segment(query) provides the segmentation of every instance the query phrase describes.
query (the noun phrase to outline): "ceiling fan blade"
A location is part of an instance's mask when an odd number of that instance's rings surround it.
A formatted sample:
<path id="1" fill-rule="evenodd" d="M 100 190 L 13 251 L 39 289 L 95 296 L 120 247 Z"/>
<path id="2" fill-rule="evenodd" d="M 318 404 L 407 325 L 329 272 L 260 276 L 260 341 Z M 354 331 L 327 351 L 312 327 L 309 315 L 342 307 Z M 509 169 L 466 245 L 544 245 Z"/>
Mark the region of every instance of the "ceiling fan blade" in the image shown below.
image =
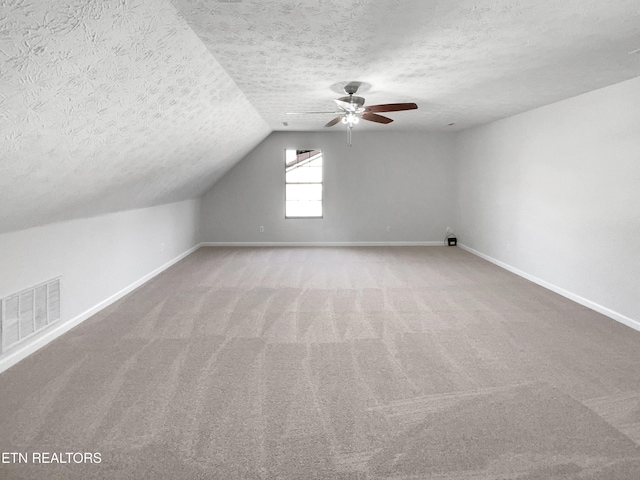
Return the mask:
<path id="1" fill-rule="evenodd" d="M 415 109 L 419 107 L 414 103 L 396 103 L 392 104 L 385 104 L 373 105 L 365 107 L 366 111 L 371 112 L 388 112 L 408 110 Z"/>
<path id="2" fill-rule="evenodd" d="M 369 112 L 366 112 L 362 114 L 362 119 L 378 123 L 387 124 L 392 122 L 393 120 L 390 118 L 384 116 Z"/>
<path id="3" fill-rule="evenodd" d="M 336 117 L 326 124 L 325 123 L 324 127 L 329 127 L 333 126 L 341 121 L 342 117 L 341 115 Z"/>
<path id="4" fill-rule="evenodd" d="M 318 111 L 314 111 L 312 112 L 287 112 L 284 114 L 289 115 L 297 115 L 316 114 L 338 114 L 343 112 L 337 111 L 326 111 L 322 112 Z"/>

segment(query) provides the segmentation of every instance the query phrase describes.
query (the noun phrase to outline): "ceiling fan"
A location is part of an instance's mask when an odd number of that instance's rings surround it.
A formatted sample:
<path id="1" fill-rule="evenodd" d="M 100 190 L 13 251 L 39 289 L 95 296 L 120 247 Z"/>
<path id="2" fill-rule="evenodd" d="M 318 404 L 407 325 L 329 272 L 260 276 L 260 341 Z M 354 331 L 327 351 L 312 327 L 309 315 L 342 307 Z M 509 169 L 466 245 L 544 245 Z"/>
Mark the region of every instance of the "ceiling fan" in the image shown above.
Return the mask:
<path id="1" fill-rule="evenodd" d="M 341 122 L 347 126 L 347 142 L 351 147 L 351 130 L 355 124 L 359 123 L 360 119 L 383 124 L 391 123 L 394 119 L 378 114 L 378 112 L 391 112 L 418 109 L 416 103 L 399 103 L 364 106 L 365 102 L 365 98 L 355 95 L 362 83 L 353 81 L 344 86 L 344 91 L 347 96 L 344 96 L 334 100 L 338 108 L 338 111 L 326 112 L 316 112 L 286 113 L 289 115 L 312 114 L 339 114 L 335 118 L 328 122 L 324 127 L 331 127 Z"/>

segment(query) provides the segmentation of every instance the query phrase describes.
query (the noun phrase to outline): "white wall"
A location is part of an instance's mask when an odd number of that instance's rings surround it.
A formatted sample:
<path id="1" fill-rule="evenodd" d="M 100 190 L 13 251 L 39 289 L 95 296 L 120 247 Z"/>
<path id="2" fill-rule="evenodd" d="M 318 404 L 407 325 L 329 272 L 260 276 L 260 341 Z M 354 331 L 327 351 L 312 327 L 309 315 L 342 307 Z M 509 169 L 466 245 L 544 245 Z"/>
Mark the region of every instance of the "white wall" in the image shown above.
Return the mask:
<path id="1" fill-rule="evenodd" d="M 0 299 L 55 277 L 61 276 L 61 319 L 41 333 L 14 348 L 8 350 L 0 356 L 0 372 L 43 343 L 43 339 L 51 339 L 71 325 L 75 325 L 108 304 L 123 293 L 197 245 L 199 241 L 198 227 L 200 203 L 199 198 L 155 207 L 120 212 L 90 218 L 67 221 L 0 235 Z"/>
<path id="2" fill-rule="evenodd" d="M 622 321 L 640 326 L 640 77 L 487 125 L 462 132 L 457 137 L 456 189 L 458 201 L 455 227 L 460 242 L 478 252 L 527 274 L 586 304 Z"/>
<path id="3" fill-rule="evenodd" d="M 453 161 L 453 134 L 439 134 L 359 131 L 355 128 L 353 135 L 353 147 L 346 145 L 346 131 L 328 132 L 274 132 L 231 170 L 203 196 L 202 217 L 203 241 L 208 242 L 420 242 L 443 241 L 446 228 L 452 222 L 454 193 L 452 187 Z M 284 150 L 289 149 L 322 149 L 324 154 L 324 199 L 322 219 L 284 219 Z M 259 226 L 264 226 L 264 233 L 259 232 Z"/>

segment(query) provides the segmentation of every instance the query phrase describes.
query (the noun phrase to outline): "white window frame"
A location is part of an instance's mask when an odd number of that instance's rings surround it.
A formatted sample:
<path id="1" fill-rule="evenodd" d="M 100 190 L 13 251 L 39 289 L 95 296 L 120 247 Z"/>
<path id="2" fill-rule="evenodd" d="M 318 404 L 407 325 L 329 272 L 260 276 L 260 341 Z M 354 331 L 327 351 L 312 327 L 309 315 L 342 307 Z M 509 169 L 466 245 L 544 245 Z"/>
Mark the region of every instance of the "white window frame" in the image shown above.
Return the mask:
<path id="1" fill-rule="evenodd" d="M 322 219 L 324 214 L 324 152 L 320 149 L 309 149 L 305 150 L 289 148 L 285 150 L 284 189 L 285 219 Z M 287 185 L 306 185 L 320 185 L 321 189 L 320 203 L 321 213 L 320 215 L 309 215 L 305 216 L 301 215 L 287 215 Z M 294 150 L 301 153 L 297 154 L 298 157 L 308 154 L 307 162 L 309 161 L 318 154 L 322 156 L 321 175 L 321 180 L 318 182 L 288 182 L 286 173 L 297 165 L 305 161 L 304 159 L 295 161 L 297 162 L 291 164 L 287 162 L 287 151 L 291 151 Z M 288 200 L 292 202 L 296 200 Z"/>

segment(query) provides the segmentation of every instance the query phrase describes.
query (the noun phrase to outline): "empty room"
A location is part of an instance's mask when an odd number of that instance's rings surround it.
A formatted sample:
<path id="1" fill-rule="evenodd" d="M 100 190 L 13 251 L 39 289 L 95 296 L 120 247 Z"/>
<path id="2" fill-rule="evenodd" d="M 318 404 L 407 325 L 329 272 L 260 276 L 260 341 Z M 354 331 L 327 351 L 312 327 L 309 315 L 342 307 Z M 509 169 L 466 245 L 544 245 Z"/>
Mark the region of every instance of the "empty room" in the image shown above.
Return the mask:
<path id="1" fill-rule="evenodd" d="M 0 479 L 38 479 L 635 480 L 640 478 L 640 7 L 639 1 L 415 0 L 5 0 L 0 3 Z"/>

